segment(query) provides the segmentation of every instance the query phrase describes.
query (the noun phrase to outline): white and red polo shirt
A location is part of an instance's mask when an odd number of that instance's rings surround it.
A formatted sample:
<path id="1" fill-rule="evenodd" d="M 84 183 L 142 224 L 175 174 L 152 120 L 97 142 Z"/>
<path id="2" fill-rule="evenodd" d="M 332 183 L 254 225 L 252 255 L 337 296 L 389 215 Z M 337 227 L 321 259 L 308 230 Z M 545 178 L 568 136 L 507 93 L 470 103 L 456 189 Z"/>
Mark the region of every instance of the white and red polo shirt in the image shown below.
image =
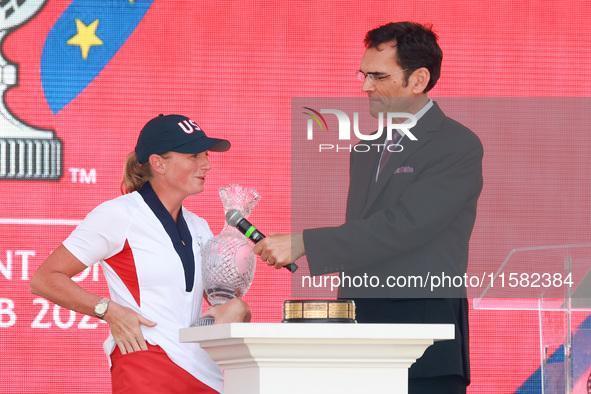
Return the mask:
<path id="1" fill-rule="evenodd" d="M 106 202 L 94 209 L 62 244 L 85 265 L 91 266 L 96 262 L 100 262 L 109 287 L 111 299 L 118 304 L 128 307 L 158 324 L 154 327 L 141 326 L 144 338 L 152 345 L 159 345 L 175 363 L 209 386 L 222 393 L 223 388 L 223 374 L 218 366 L 197 343 L 179 343 L 179 329 L 194 325 L 201 313 L 203 295 L 200 248 L 213 235 L 206 221 L 183 208 L 176 223 L 161 202 L 148 182 L 140 191 L 127 194 Z M 109 356 L 116 346 L 111 334 L 104 343 L 105 352 Z"/>

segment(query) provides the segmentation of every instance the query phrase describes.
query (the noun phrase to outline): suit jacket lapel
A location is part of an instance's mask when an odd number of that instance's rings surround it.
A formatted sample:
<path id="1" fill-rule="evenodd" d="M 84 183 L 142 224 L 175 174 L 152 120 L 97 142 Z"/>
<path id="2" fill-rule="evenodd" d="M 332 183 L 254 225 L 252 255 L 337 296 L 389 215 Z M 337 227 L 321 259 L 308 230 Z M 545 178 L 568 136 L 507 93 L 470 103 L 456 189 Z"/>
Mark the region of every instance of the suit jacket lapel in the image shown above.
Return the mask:
<path id="1" fill-rule="evenodd" d="M 380 155 L 374 160 L 373 172 L 367 177 L 370 178 L 369 189 L 365 206 L 361 217 L 366 215 L 386 186 L 390 182 L 395 170 L 401 166 L 406 161 L 421 147 L 428 143 L 431 139 L 431 133 L 438 130 L 445 116 L 436 103 L 434 103 L 433 107 L 419 120 L 416 126 L 411 129 L 412 133 L 417 137 L 417 141 L 412 141 L 406 137 L 400 142 L 403 147 L 402 152 L 393 152 L 379 177 L 377 182 L 375 182 L 375 175 Z M 383 138 L 380 142 L 383 143 Z"/>

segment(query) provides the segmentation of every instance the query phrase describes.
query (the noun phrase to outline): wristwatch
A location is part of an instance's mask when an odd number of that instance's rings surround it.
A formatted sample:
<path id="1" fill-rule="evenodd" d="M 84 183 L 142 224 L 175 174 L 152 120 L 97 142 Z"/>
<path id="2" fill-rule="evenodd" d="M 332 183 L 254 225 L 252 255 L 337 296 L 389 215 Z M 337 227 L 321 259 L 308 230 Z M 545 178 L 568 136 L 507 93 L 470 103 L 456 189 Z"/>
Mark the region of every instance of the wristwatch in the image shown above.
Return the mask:
<path id="1" fill-rule="evenodd" d="M 99 301 L 95 307 L 94 312 L 96 317 L 102 320 L 107 311 L 109 302 L 110 302 L 110 299 L 106 298 L 104 298 Z"/>

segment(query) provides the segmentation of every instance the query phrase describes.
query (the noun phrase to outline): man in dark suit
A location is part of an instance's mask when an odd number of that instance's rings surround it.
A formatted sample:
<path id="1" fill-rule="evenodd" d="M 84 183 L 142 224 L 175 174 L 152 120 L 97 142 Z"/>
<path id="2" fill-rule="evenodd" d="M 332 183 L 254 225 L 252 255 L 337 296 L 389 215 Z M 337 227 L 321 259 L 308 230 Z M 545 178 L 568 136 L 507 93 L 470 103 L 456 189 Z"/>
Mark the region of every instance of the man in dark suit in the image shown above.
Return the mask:
<path id="1" fill-rule="evenodd" d="M 388 24 L 367 32 L 365 40 L 366 50 L 362 58 L 358 75 L 370 100 L 370 111 L 374 117 L 380 112 L 402 112 L 413 114 L 417 119 L 417 125 L 409 129 L 418 141 L 402 141 L 404 133 L 394 133 L 391 141 L 386 140 L 386 133 L 377 141 L 385 149 L 362 152 L 352 151 L 350 162 L 350 182 L 345 223 L 338 227 L 311 229 L 298 235 L 272 234 L 255 246 L 255 252 L 270 265 L 280 268 L 306 254 L 311 275 L 341 272 L 350 277 L 377 276 L 383 285 L 389 278 L 419 276 L 425 280 L 431 275 L 454 277 L 463 277 L 467 269 L 469 240 L 475 220 L 477 200 L 482 188 L 482 146 L 477 136 L 464 126 L 445 116 L 436 103 L 428 98 L 427 93 L 436 83 L 440 73 L 442 52 L 431 29 L 415 23 L 402 22 Z M 456 287 L 448 283 L 434 289 L 417 286 L 395 287 L 390 286 L 361 288 L 342 286 L 339 290 L 339 298 L 355 299 L 358 323 L 454 323 L 456 336 L 454 340 L 437 342 L 409 369 L 409 393 L 465 393 L 470 380 L 468 334 L 468 306 L 465 286 Z M 390 143 L 399 148 L 389 149 Z"/>

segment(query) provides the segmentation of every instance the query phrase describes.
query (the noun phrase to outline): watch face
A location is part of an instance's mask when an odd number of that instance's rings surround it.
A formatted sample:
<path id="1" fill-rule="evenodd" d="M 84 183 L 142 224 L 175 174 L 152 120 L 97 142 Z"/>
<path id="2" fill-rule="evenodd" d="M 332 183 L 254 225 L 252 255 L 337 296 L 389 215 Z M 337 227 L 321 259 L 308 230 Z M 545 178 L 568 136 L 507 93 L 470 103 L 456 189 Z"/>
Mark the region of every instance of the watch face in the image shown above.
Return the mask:
<path id="1" fill-rule="evenodd" d="M 107 305 L 103 303 L 101 303 L 96 306 L 95 311 L 96 314 L 101 315 L 105 313 L 107 309 Z"/>
<path id="2" fill-rule="evenodd" d="M 95 315 L 101 319 L 106 312 L 108 307 L 109 300 L 107 299 L 102 299 L 95 307 Z"/>

